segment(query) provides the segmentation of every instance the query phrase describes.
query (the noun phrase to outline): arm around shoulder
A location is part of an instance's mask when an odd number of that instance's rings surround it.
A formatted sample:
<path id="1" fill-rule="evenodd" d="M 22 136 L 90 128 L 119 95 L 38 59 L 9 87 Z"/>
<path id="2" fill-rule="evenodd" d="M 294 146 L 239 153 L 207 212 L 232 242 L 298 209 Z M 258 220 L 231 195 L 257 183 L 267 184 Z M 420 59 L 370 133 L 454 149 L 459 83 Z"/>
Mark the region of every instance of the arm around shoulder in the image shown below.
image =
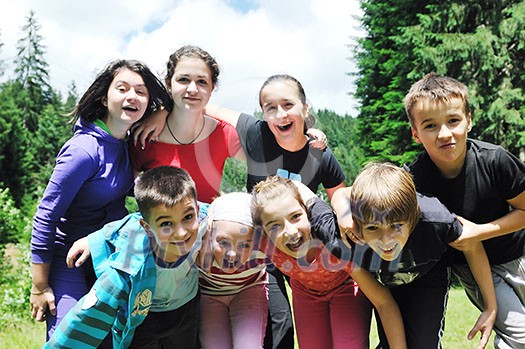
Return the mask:
<path id="1" fill-rule="evenodd" d="M 205 109 L 205 114 L 213 118 L 227 122 L 235 127 L 237 126 L 237 123 L 241 114 L 240 112 L 229 109 L 222 106 L 208 104 Z"/>

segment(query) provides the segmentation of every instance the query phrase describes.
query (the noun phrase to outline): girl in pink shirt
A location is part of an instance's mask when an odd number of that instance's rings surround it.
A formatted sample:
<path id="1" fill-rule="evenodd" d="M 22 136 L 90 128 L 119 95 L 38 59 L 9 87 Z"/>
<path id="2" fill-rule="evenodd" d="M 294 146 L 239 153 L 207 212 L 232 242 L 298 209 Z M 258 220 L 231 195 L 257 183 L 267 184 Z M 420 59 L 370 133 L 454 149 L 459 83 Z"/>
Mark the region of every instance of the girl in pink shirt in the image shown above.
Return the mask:
<path id="1" fill-rule="evenodd" d="M 300 183 L 276 176 L 272 176 L 256 185 L 252 193 L 252 216 L 255 225 L 261 226 L 264 232 L 262 247 L 275 265 L 291 279 L 293 311 L 299 345 L 300 349 L 335 348 L 368 348 L 371 313 L 370 300 L 376 308 L 387 327 L 385 331 L 391 348 L 406 348 L 403 324 L 399 310 L 389 291 L 378 283 L 371 274 L 362 269 L 353 269 L 351 262 L 343 262 L 335 258 L 315 236 L 319 234 L 334 236 L 338 228 L 336 220 L 331 207 Z"/>

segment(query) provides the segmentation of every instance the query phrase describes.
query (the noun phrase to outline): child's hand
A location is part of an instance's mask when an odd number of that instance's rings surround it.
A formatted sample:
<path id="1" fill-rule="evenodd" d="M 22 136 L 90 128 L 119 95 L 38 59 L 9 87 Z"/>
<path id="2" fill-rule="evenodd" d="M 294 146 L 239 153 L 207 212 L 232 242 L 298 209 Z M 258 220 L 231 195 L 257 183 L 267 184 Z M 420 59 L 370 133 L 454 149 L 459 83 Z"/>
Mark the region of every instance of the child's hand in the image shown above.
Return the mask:
<path id="1" fill-rule="evenodd" d="M 306 131 L 307 135 L 314 139 L 309 142 L 309 143 L 311 147 L 316 148 L 323 150 L 327 147 L 327 139 L 325 134 L 320 130 L 313 128 L 311 128 Z"/>
<path id="2" fill-rule="evenodd" d="M 87 236 L 74 242 L 68 253 L 66 257 L 66 263 L 69 268 L 73 268 L 73 266 L 77 267 L 77 268 L 81 266 L 90 256 L 90 249 L 88 240 Z"/>
<path id="3" fill-rule="evenodd" d="M 135 127 L 133 131 L 133 141 L 135 146 L 139 140 L 143 150 L 147 142 L 156 142 L 165 125 L 168 112 L 162 108 L 155 112 Z"/>
<path id="4" fill-rule="evenodd" d="M 468 334 L 468 339 L 472 340 L 479 331 L 481 333 L 481 337 L 478 349 L 484 349 L 486 346 L 490 337 L 491 333 L 496 317 L 496 311 L 491 311 L 486 310 L 482 312 L 474 326 Z"/>
<path id="5" fill-rule="evenodd" d="M 476 224 L 462 217 L 458 216 L 458 221 L 463 225 L 463 231 L 459 238 L 449 244 L 452 247 L 458 250 L 463 251 L 467 251 L 472 249 L 480 240 L 478 237 L 479 235 L 479 226 Z"/>
<path id="6" fill-rule="evenodd" d="M 42 322 L 45 320 L 47 309 L 54 316 L 56 315 L 56 311 L 55 298 L 52 288 L 48 286 L 44 289 L 40 291 L 32 291 L 30 297 L 30 304 L 31 316 L 37 321 Z"/>

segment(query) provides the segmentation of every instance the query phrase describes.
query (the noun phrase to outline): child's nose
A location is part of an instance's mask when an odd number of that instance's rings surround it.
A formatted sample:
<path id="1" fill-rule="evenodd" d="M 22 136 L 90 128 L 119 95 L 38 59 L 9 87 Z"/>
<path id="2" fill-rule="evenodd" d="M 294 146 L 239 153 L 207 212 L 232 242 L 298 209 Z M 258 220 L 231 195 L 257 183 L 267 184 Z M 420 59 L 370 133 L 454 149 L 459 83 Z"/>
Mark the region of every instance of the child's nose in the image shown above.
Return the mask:
<path id="1" fill-rule="evenodd" d="M 452 134 L 450 130 L 446 125 L 442 125 L 440 128 L 438 135 L 439 138 L 446 138 L 451 136 Z"/>
<path id="2" fill-rule="evenodd" d="M 180 226 L 175 226 L 177 227 L 173 227 L 173 233 L 172 231 L 173 236 L 174 236 L 178 239 L 182 239 L 186 237 L 187 233 L 187 231 L 184 227 Z"/>
<path id="3" fill-rule="evenodd" d="M 236 255 L 236 252 L 232 249 L 231 249 L 226 252 L 226 254 L 227 258 L 231 260 L 235 259 Z"/>
<path id="4" fill-rule="evenodd" d="M 277 109 L 276 117 L 279 118 L 283 118 L 287 116 L 287 112 L 280 106 L 278 106 Z"/>
<path id="5" fill-rule="evenodd" d="M 193 81 L 191 81 L 188 86 L 187 91 L 190 92 L 196 92 L 197 90 L 196 83 Z"/>

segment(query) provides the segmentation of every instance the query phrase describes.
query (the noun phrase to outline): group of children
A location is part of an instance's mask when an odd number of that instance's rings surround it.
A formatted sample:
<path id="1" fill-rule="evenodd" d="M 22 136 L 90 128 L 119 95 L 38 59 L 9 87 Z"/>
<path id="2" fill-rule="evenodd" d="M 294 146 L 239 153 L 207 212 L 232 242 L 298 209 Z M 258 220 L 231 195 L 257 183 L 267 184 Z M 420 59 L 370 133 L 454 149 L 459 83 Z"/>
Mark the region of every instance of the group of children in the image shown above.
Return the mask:
<path id="1" fill-rule="evenodd" d="M 387 163 L 367 165 L 349 188 L 338 188 L 332 195 L 331 207 L 300 182 L 272 175 L 255 184 L 251 193 L 232 193 L 219 196 L 209 206 L 198 202 L 195 183 L 185 170 L 169 166 L 160 166 L 144 172 L 135 182 L 134 193 L 140 211 L 108 224 L 74 245 L 67 258 L 70 265 L 82 253 L 77 266 L 90 254 L 97 278 L 93 288 L 66 314 L 44 347 L 97 347 L 110 332 L 114 348 L 262 348 L 267 320 L 267 265 L 272 265 L 289 277 L 299 348 L 368 348 L 371 311 L 375 309 L 380 327 L 381 348 L 438 348 L 442 337 L 451 266 L 472 299 L 482 312 L 469 334 L 469 339 L 481 332 L 480 348 L 487 344 L 495 322 L 497 348 L 525 348 L 525 232 L 525 165 L 500 147 L 466 139 L 471 123 L 466 88 L 456 80 L 431 74 L 414 85 L 405 100 L 414 138 L 423 144 L 426 151 L 405 169 Z"/>

